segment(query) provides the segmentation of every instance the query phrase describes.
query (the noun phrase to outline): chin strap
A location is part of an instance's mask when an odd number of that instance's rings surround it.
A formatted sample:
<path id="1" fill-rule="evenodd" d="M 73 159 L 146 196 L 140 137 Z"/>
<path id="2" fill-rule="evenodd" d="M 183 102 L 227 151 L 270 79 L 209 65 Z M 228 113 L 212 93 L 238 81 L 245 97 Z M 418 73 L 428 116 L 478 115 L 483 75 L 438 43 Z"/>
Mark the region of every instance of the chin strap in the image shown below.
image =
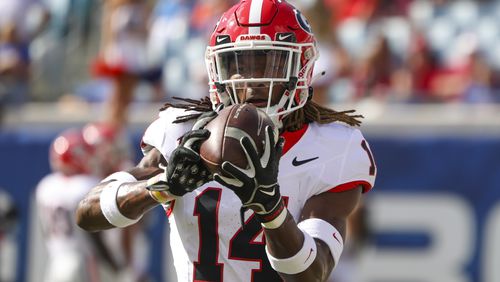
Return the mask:
<path id="1" fill-rule="evenodd" d="M 226 106 L 229 106 L 234 103 L 232 103 L 232 99 L 230 98 L 230 94 L 225 90 L 227 90 L 225 85 L 217 82 L 215 82 L 215 87 L 216 85 L 217 92 L 216 97 L 217 95 L 216 101 L 212 100 L 212 108 L 215 112 L 219 112 L 222 108 Z"/>
<path id="2" fill-rule="evenodd" d="M 270 108 L 263 107 L 265 108 L 258 108 L 265 112 L 268 111 L 268 115 L 270 113 L 277 113 L 279 110 L 280 109 L 284 108 L 284 104 L 286 104 L 286 101 L 287 99 L 284 94 L 279 103 L 273 106 L 268 107 Z M 282 118 L 285 116 L 281 115 L 280 116 L 271 114 L 270 117 L 274 124 L 278 129 L 281 129 L 283 126 Z"/>

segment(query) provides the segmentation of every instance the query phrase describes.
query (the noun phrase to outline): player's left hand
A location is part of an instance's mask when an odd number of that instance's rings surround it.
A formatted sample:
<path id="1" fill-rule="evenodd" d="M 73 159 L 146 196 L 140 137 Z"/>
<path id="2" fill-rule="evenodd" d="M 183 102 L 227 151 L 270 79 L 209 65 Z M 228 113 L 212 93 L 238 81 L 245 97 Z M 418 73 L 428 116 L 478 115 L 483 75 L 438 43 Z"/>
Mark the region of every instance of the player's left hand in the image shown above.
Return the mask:
<path id="1" fill-rule="evenodd" d="M 165 172 L 149 179 L 147 185 L 147 189 L 153 191 L 166 191 L 175 196 L 181 196 L 196 189 L 213 178 L 202 162 L 196 148 L 200 143 L 208 138 L 210 134 L 209 130 L 203 129 L 188 131 L 181 139 L 181 143 L 172 153 L 165 168 Z"/>
<path id="2" fill-rule="evenodd" d="M 278 142 L 275 142 L 272 127 L 266 126 L 266 140 L 264 152 L 261 158 L 259 158 L 256 149 L 252 144 L 248 137 L 241 137 L 240 143 L 246 155 L 249 165 L 249 169 L 242 169 L 227 161 L 222 164 L 222 170 L 234 178 L 226 177 L 219 174 L 214 174 L 214 180 L 231 189 L 242 201 L 243 207 L 252 209 L 257 215 L 261 222 L 266 222 L 274 219 L 268 217 L 281 206 L 282 202 L 277 179 L 278 175 L 279 162 L 281 155 L 284 142 L 284 138 L 279 138 Z"/>
<path id="3" fill-rule="evenodd" d="M 191 130 L 184 134 L 181 138 L 178 147 L 173 151 L 163 174 L 155 176 L 149 179 L 147 185 L 147 189 L 153 191 L 166 191 L 174 196 L 181 196 L 192 191 L 213 179 L 211 174 L 201 160 L 199 153 L 200 144 L 210 136 L 210 132 L 204 128 L 210 121 L 217 117 L 217 112 L 222 108 L 220 107 L 215 111 L 209 111 L 202 114 L 198 117 Z"/>

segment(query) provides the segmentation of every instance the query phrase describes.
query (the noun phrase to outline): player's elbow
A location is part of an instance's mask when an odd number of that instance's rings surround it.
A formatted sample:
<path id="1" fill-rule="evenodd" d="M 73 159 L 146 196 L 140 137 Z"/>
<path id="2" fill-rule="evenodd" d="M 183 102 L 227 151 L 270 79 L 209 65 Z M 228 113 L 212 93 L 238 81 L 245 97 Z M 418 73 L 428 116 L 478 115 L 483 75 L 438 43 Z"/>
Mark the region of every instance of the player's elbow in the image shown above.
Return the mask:
<path id="1" fill-rule="evenodd" d="M 76 211 L 75 217 L 77 225 L 81 228 L 87 231 L 90 231 L 91 225 L 90 226 L 90 221 L 86 216 L 88 213 L 85 208 L 83 204 L 81 204 L 85 201 L 83 199 L 79 204 Z"/>
<path id="2" fill-rule="evenodd" d="M 91 214 L 91 208 L 88 203 L 87 199 L 83 199 L 79 204 L 77 208 L 75 216 L 76 222 L 77 225 L 84 230 L 90 232 L 99 231 L 98 229 L 93 222 L 94 222 L 93 218 Z"/>

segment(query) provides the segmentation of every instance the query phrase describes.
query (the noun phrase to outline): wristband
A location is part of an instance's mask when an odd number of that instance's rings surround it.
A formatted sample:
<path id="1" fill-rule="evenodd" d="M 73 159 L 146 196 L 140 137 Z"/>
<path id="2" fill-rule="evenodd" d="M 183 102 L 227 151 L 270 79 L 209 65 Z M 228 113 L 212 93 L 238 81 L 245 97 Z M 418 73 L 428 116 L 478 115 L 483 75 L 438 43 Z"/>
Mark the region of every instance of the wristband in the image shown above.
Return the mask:
<path id="1" fill-rule="evenodd" d="M 137 180 L 133 175 L 127 172 L 123 171 L 121 171 L 113 173 L 102 180 L 101 183 L 103 183 L 111 180 L 115 180 L 123 182 L 136 182 Z"/>
<path id="2" fill-rule="evenodd" d="M 261 223 L 262 227 L 266 228 L 267 229 L 274 229 L 278 228 L 285 222 L 288 212 L 287 208 L 281 202 L 279 209 L 278 209 L 269 217 L 262 217 L 264 218 L 268 218 L 271 220 L 267 221 L 262 220 Z"/>
<path id="3" fill-rule="evenodd" d="M 333 225 L 326 221 L 318 218 L 309 218 L 299 223 L 298 226 L 300 229 L 309 234 L 313 237 L 321 240 L 325 242 L 328 246 L 332 255 L 334 262 L 334 267 L 338 264 L 341 254 L 343 250 L 343 241 L 342 237 L 339 232 Z"/>
<path id="4" fill-rule="evenodd" d="M 125 216 L 120 212 L 117 204 L 116 199 L 117 194 L 120 187 L 124 182 L 123 181 L 115 180 L 110 183 L 105 187 L 103 189 L 100 195 L 100 206 L 102 213 L 106 219 L 109 223 L 116 227 L 125 227 L 133 224 L 140 220 L 142 216 L 136 219 L 130 219 Z"/>
<path id="5" fill-rule="evenodd" d="M 312 264 L 316 257 L 317 253 L 317 247 L 315 242 L 313 238 L 306 232 L 302 232 L 304 235 L 304 242 L 302 248 L 293 256 L 288 258 L 280 259 L 273 257 L 268 251 L 268 246 L 265 247 L 266 253 L 270 263 L 273 269 L 279 272 L 287 274 L 296 274 L 302 272 L 308 268 Z"/>

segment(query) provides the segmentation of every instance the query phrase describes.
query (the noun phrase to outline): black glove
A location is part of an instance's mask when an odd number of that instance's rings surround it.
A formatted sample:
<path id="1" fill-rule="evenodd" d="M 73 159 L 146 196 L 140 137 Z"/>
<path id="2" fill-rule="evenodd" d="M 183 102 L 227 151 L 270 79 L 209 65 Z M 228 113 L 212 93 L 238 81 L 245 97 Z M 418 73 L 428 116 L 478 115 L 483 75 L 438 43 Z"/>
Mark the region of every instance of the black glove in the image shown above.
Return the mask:
<path id="1" fill-rule="evenodd" d="M 255 149 L 248 137 L 241 137 L 240 142 L 242 147 L 245 152 L 250 168 L 246 169 L 242 169 L 229 162 L 223 162 L 222 167 L 223 171 L 232 176 L 233 178 L 226 177 L 219 174 L 214 174 L 214 180 L 234 191 L 237 196 L 241 199 L 243 207 L 252 209 L 254 211 L 261 222 L 267 222 L 272 220 L 276 211 L 283 208 L 283 204 L 277 179 L 278 175 L 279 162 L 281 155 L 284 142 L 284 138 L 280 138 L 276 144 L 272 128 L 269 126 L 266 127 L 266 136 L 265 151 L 260 159 Z"/>
<path id="2" fill-rule="evenodd" d="M 187 193 L 192 191 L 206 183 L 212 180 L 212 176 L 203 163 L 199 155 L 199 147 L 202 142 L 209 138 L 210 133 L 207 129 L 203 129 L 208 123 L 217 116 L 216 112 L 211 111 L 201 115 L 194 124 L 192 130 L 183 135 L 178 146 L 172 153 L 169 159 L 164 173 L 156 176 L 148 180 L 147 189 L 154 191 L 166 191 L 175 196 L 182 196 Z"/>

